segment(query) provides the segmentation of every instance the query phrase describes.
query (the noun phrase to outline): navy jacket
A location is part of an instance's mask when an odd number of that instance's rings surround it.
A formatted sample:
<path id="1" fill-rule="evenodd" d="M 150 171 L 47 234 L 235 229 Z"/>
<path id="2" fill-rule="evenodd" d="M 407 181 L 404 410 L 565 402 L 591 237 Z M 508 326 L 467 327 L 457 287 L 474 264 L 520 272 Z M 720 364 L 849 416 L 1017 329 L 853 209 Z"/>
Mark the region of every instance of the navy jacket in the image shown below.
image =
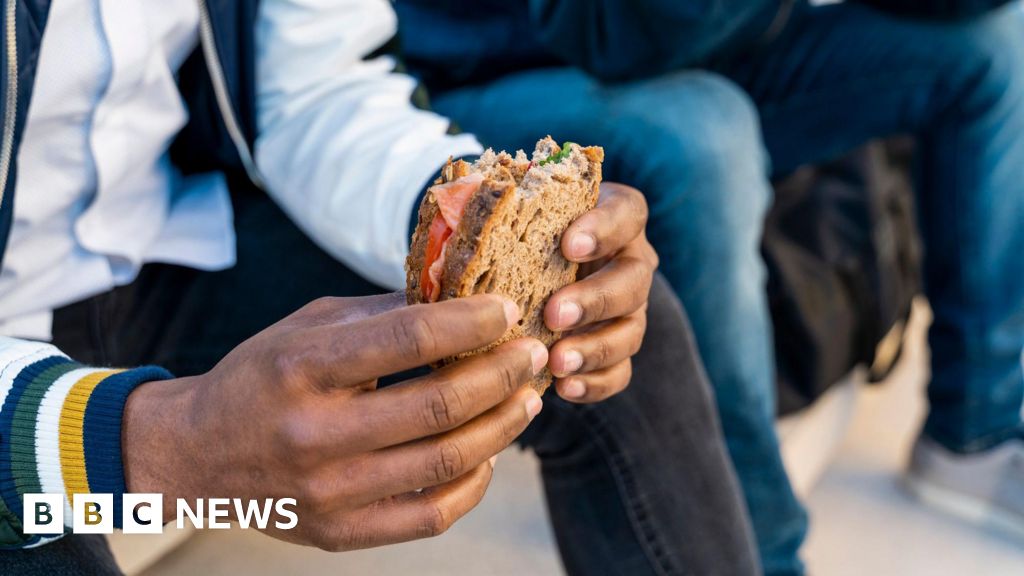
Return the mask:
<path id="1" fill-rule="evenodd" d="M 475 0 L 471 3 L 457 0 L 396 0 L 395 7 L 399 16 L 402 51 L 410 67 L 430 88 L 441 89 L 467 83 L 484 82 L 513 71 L 544 66 L 575 65 L 604 80 L 626 80 L 699 64 L 717 53 L 754 42 L 768 31 L 785 0 Z"/>
<path id="2" fill-rule="evenodd" d="M 486 82 L 513 71 L 548 66 L 575 65 L 604 81 L 627 80 L 705 64 L 710 58 L 750 47 L 784 21 L 785 5 L 809 0 L 473 0 L 396 0 L 403 51 L 410 68 L 430 88 L 440 90 L 460 85 Z M 1005 4 L 1010 0 L 852 0 L 900 15 L 936 19 L 955 19 L 973 17 Z"/>
<path id="3" fill-rule="evenodd" d="M 251 152 L 255 136 L 254 34 L 258 0 L 200 0 L 202 45 L 184 64 L 179 74 L 179 82 L 191 118 L 172 146 L 172 159 L 184 173 L 208 170 L 247 171 L 253 176 Z M 18 152 L 32 96 L 42 38 L 50 5 L 49 0 L 1 0 L 3 4 L 2 57 L 3 64 L 0 76 L 0 118 L 2 125 L 0 146 L 0 266 L 10 232 L 13 212 Z"/>

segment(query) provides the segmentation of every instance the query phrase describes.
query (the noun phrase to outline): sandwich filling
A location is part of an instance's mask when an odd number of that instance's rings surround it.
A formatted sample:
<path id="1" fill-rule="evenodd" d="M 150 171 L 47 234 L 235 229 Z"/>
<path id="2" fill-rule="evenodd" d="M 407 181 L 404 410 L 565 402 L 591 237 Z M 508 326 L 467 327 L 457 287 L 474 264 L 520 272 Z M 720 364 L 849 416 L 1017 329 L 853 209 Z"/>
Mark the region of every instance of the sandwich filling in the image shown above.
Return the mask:
<path id="1" fill-rule="evenodd" d="M 424 263 L 421 275 L 421 284 L 423 299 L 428 302 L 436 302 L 440 296 L 441 276 L 444 266 L 446 248 L 453 232 L 458 226 L 466 206 L 471 198 L 476 194 L 484 180 L 484 176 L 479 173 L 473 173 L 453 181 L 433 186 L 428 191 L 437 203 L 439 210 L 429 227 Z"/>
<path id="2" fill-rule="evenodd" d="M 475 172 L 449 182 L 435 185 L 428 189 L 428 194 L 436 203 L 439 209 L 428 228 L 428 234 L 420 280 L 423 301 L 435 302 L 440 298 L 442 274 L 445 266 L 445 256 L 448 243 L 461 220 L 466 206 L 480 188 L 486 177 L 480 172 Z M 514 164 L 524 167 L 516 178 L 518 184 L 532 168 L 559 164 L 569 156 L 575 144 L 567 141 L 561 148 L 539 159 L 535 153 L 534 161 L 527 162 L 522 152 L 515 160 L 505 153 L 497 156 L 499 163 Z M 489 150 L 473 168 L 480 169 L 481 162 L 490 154 L 490 161 L 494 161 L 495 155 Z M 541 171 L 547 172 L 554 166 Z M 557 145 L 551 142 L 552 146 L 557 148 Z"/>

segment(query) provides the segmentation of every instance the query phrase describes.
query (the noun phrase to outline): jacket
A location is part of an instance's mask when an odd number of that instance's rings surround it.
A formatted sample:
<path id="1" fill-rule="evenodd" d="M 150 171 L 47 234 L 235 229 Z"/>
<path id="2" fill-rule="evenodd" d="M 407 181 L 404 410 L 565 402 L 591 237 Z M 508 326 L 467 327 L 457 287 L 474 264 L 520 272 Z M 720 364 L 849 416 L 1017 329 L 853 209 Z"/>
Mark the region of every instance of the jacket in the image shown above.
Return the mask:
<path id="1" fill-rule="evenodd" d="M 404 286 L 403 264 L 408 248 L 408 222 L 422 190 L 449 157 L 480 153 L 479 143 L 469 134 L 450 135 L 447 120 L 410 104 L 415 81 L 394 72 L 394 59 L 371 55 L 393 37 L 398 23 L 389 0 L 196 0 L 200 6 L 199 46 L 178 71 L 179 88 L 189 111 L 189 120 L 170 148 L 171 161 L 184 173 L 214 170 L 248 174 L 316 243 L 350 267 L 379 284 Z M 114 527 L 121 523 L 121 496 L 126 490 L 121 459 L 121 418 L 127 397 L 140 383 L 173 377 L 159 366 L 114 371 L 80 365 L 50 345 L 0 336 L 0 549 L 36 546 L 60 536 L 25 534 L 25 497 L 37 493 L 63 496 L 65 524 L 72 518 L 67 500 L 80 493 L 112 493 Z M 0 122 L 0 247 L 6 247 L 11 226 L 18 158 L 49 8 L 49 0 L 0 0 L 5 10 L 0 46 Z"/>
<path id="2" fill-rule="evenodd" d="M 754 42 L 767 33 L 789 0 L 477 0 L 471 3 L 454 0 L 396 0 L 395 9 L 399 16 L 402 51 L 410 67 L 430 89 L 439 90 L 464 84 L 485 82 L 514 71 L 537 67 L 575 65 L 604 81 L 623 81 L 697 65 L 722 53 Z"/>
<path id="3" fill-rule="evenodd" d="M 58 492 L 117 493 L 113 513 L 119 524 L 121 512 L 120 494 L 125 490 L 120 454 L 121 413 L 128 394 L 140 383 L 172 377 L 160 367 L 143 367 L 130 370 L 97 370 L 77 364 L 47 344 L 4 339 L 0 396 L 4 397 L 4 408 L 0 413 L 0 548 L 18 548 L 42 544 L 56 537 L 23 534 L 23 496 L 58 486 Z M 181 68 L 181 88 L 192 115 L 174 144 L 172 156 L 183 172 L 214 169 L 230 171 L 247 170 L 256 179 L 251 150 L 255 139 L 253 26 L 257 0 L 201 0 L 201 53 L 194 56 Z M 18 153 L 32 96 L 42 38 L 50 6 L 49 0 L 3 0 L 2 67 L 0 76 L 2 133 L 0 137 L 0 264 L 12 224 Z M 54 427 L 66 447 L 38 446 L 32 451 L 20 450 L 18 419 L 33 418 L 38 407 L 54 397 L 50 389 L 64 386 L 67 396 L 80 401 L 64 403 Z M 36 469 L 38 461 L 47 458 L 60 458 L 64 474 L 51 475 L 52 470 Z"/>
<path id="4" fill-rule="evenodd" d="M 180 73 L 180 86 L 190 112 L 190 121 L 180 134 L 172 149 L 172 157 L 184 173 L 215 169 L 228 170 L 245 170 L 258 181 L 252 152 L 256 134 L 254 73 L 255 67 L 254 28 L 258 0 L 198 0 L 201 8 L 200 36 L 202 49 L 185 63 Z M 0 267 L 10 232 L 13 213 L 15 184 L 17 180 L 17 157 L 32 96 L 42 38 L 50 5 L 50 0 L 4 0 L 4 26 L 2 32 L 2 72 L 0 76 L 2 133 L 0 140 Z"/>

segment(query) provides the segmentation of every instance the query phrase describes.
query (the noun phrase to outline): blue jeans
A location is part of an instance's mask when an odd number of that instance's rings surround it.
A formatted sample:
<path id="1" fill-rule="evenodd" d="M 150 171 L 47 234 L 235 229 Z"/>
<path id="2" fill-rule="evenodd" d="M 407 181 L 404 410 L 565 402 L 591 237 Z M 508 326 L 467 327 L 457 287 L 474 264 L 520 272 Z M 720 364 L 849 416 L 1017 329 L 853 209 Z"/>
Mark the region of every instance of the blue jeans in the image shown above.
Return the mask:
<path id="1" fill-rule="evenodd" d="M 488 146 L 531 149 L 538 136 L 549 133 L 557 139 L 604 146 L 606 153 L 604 178 L 631 184 L 646 192 L 651 210 L 647 234 L 661 257 L 661 271 L 679 295 L 689 315 L 710 380 L 714 385 L 727 444 L 743 486 L 763 557 L 784 558 L 792 571 L 801 571 L 797 553 L 807 528 L 806 515 L 789 487 L 774 430 L 774 390 L 770 328 L 765 291 L 765 269 L 758 253 L 763 221 L 771 200 L 767 157 L 761 142 L 757 111 L 748 97 L 728 80 L 706 72 L 682 72 L 635 84 L 605 86 L 573 69 L 545 69 L 510 76 L 486 86 L 472 87 L 434 95 L 434 109 L 455 119 L 464 128 L 477 134 Z"/>
<path id="2" fill-rule="evenodd" d="M 863 6 L 848 4 L 800 10 L 781 36 L 770 45 L 715 66 L 745 88 L 758 105 L 767 148 L 777 171 L 785 172 L 801 164 L 824 160 L 874 137 L 910 132 L 918 136 L 917 189 L 919 219 L 925 244 L 925 289 L 935 316 L 929 335 L 932 358 L 932 377 L 928 392 L 930 410 L 924 432 L 955 451 L 968 452 L 987 448 L 1019 431 L 1024 384 L 1021 365 L 1024 346 L 1024 13 L 1018 5 L 963 23 L 930 23 L 889 16 Z"/>
<path id="3" fill-rule="evenodd" d="M 855 4 L 800 9 L 782 34 L 770 44 L 713 66 L 744 89 L 708 73 L 683 72 L 635 83 L 607 87 L 572 69 L 547 69 L 520 73 L 484 86 L 468 87 L 434 95 L 435 107 L 493 147 L 528 148 L 540 133 L 606 147 L 606 178 L 635 185 L 647 194 L 651 207 L 649 236 L 662 257 L 662 270 L 686 306 L 717 399 L 728 446 L 743 486 L 767 574 L 797 574 L 803 571 L 797 552 L 807 529 L 806 515 L 793 495 L 781 463 L 773 427 L 774 410 L 771 343 L 758 247 L 763 216 L 770 200 L 768 156 L 777 173 L 837 155 L 872 138 L 907 132 L 920 136 L 918 200 L 926 250 L 926 290 L 936 317 L 929 336 L 933 354 L 926 433 L 958 451 L 978 450 L 998 442 L 1018 430 L 1024 382 L 1020 366 L 1024 337 L 1024 30 L 1019 13 L 1006 12 L 967 23 L 926 23 L 892 17 Z"/>

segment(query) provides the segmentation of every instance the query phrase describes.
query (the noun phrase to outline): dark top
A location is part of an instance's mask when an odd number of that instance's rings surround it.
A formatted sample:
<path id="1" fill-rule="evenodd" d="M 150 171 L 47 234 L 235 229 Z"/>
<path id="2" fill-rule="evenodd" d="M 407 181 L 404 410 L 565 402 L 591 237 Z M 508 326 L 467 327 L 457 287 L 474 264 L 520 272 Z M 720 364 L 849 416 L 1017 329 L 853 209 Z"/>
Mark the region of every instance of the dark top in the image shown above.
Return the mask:
<path id="1" fill-rule="evenodd" d="M 454 0 L 396 0 L 395 7 L 400 19 L 401 47 L 411 71 L 433 89 L 442 89 L 456 85 L 484 82 L 516 70 L 572 64 L 606 81 L 627 80 L 699 64 L 718 53 L 753 43 L 769 29 L 784 0 L 476 0 L 467 3 Z"/>

